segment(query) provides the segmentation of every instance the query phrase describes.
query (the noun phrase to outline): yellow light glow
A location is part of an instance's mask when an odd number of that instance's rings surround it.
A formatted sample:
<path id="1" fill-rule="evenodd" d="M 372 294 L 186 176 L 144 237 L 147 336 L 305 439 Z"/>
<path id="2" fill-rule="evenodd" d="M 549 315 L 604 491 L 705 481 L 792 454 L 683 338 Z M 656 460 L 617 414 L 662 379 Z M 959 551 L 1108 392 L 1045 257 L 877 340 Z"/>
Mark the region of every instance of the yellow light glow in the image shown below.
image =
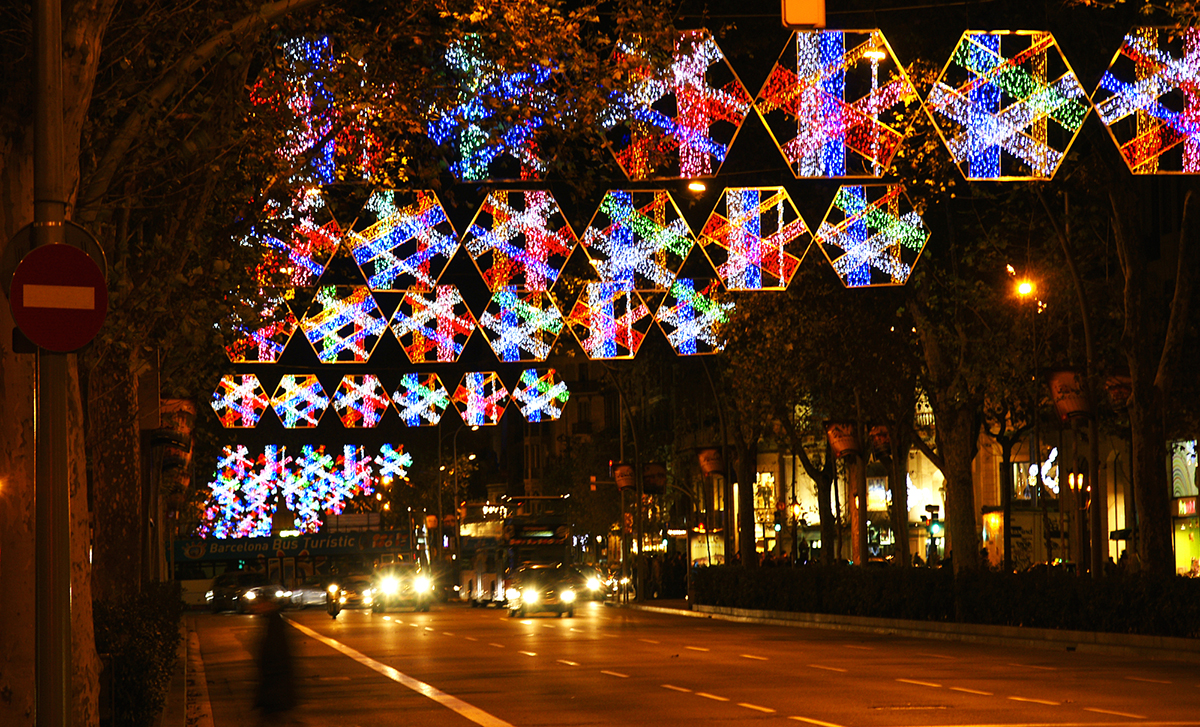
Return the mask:
<path id="1" fill-rule="evenodd" d="M 1035 284 L 1031 281 L 1027 279 L 1019 280 L 1016 289 L 1019 296 L 1023 297 L 1027 297 L 1035 292 L 1036 288 Z"/>
<path id="2" fill-rule="evenodd" d="M 703 181 L 695 180 L 688 183 L 687 187 L 690 191 L 697 192 L 703 192 L 707 189 L 706 185 Z"/>
<path id="3" fill-rule="evenodd" d="M 886 53 L 881 49 L 872 49 L 864 52 L 863 56 L 869 59 L 877 61 L 882 60 L 886 58 Z"/>

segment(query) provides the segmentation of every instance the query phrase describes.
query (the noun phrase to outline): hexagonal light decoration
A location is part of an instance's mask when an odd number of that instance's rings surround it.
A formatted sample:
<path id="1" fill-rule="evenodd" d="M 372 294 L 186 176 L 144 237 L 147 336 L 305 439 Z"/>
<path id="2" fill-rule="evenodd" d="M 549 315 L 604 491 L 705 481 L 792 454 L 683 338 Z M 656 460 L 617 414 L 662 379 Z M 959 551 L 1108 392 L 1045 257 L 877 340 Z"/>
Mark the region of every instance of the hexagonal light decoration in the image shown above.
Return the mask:
<path id="1" fill-rule="evenodd" d="M 262 287 L 308 287 L 316 284 L 338 247 L 342 233 L 340 226 L 333 218 L 324 193 L 318 188 L 299 189 L 287 205 L 272 200 L 265 209 L 262 221 L 255 225 L 243 243 L 263 246 L 263 260 L 255 269 L 255 277 Z"/>
<path id="2" fill-rule="evenodd" d="M 1131 172 L 1138 175 L 1179 173 L 1190 174 L 1200 173 L 1200 99 L 1196 96 L 1200 81 L 1200 28 L 1135 27 L 1126 35 L 1121 46 L 1092 96 L 1093 104 Z"/>
<path id="3" fill-rule="evenodd" d="M 719 353 L 724 347 L 719 328 L 727 323 L 734 306 L 719 279 L 700 279 L 678 278 L 660 303 L 654 317 L 673 348 L 678 355 L 701 355 Z"/>
<path id="4" fill-rule="evenodd" d="M 784 187 L 759 187 L 755 188 L 726 188 L 700 234 L 699 241 L 725 286 L 731 290 L 782 290 L 786 288 L 811 244 L 812 236 Z"/>
<path id="5" fill-rule="evenodd" d="M 906 283 L 929 237 L 929 232 L 921 217 L 912 207 L 901 185 L 841 186 L 817 233 L 816 240 L 845 287 L 902 285 Z"/>
<path id="6" fill-rule="evenodd" d="M 756 98 L 755 108 L 796 178 L 881 177 L 902 143 L 913 112 L 921 107 L 918 95 L 880 30 L 803 30 L 794 33 Z"/>
<path id="7" fill-rule="evenodd" d="M 300 322 L 300 326 L 322 363 L 362 363 L 368 361 L 371 353 L 387 326 L 387 320 L 366 286 L 324 286 L 318 289 L 308 312 Z"/>
<path id="8" fill-rule="evenodd" d="M 678 273 L 695 243 L 689 227 L 670 194 L 664 190 L 641 191 L 613 190 L 606 194 L 582 237 L 582 245 L 601 281 L 613 281 L 626 290 L 665 291 Z"/>
<path id="9" fill-rule="evenodd" d="M 392 400 L 402 420 L 408 427 L 425 426 L 437 426 L 450 402 L 450 396 L 436 373 L 407 373 L 402 376 L 399 387 L 392 394 Z"/>
<path id="10" fill-rule="evenodd" d="M 636 42 L 619 42 L 613 64 L 625 65 L 624 83 L 610 94 L 609 104 L 600 116 L 600 123 L 612 145 L 615 157 L 628 178 L 634 180 L 711 176 L 717 173 L 751 106 L 752 98 L 736 75 L 708 30 L 683 31 L 676 41 L 670 68 L 655 67 L 648 53 Z"/>
<path id="11" fill-rule="evenodd" d="M 488 287 L 494 292 L 509 287 L 519 287 L 532 291 L 549 291 L 554 284 L 578 240 L 552 194 L 541 190 L 510 190 L 490 192 L 465 234 L 463 243 Z"/>
<path id="12" fill-rule="evenodd" d="M 290 291 L 266 291 L 261 309 L 257 311 L 252 320 L 236 318 L 228 323 L 228 340 L 233 339 L 225 348 L 226 353 L 232 363 L 277 363 L 287 345 L 298 326 L 298 322 L 285 300 L 291 295 Z"/>
<path id="13" fill-rule="evenodd" d="M 458 249 L 457 235 L 436 194 L 430 190 L 403 191 L 391 190 L 378 190 L 369 197 L 355 224 L 355 230 L 346 234 L 346 243 L 372 291 L 401 291 L 413 286 L 431 287 L 436 284 L 449 261 Z"/>
<path id="14" fill-rule="evenodd" d="M 508 403 L 509 392 L 496 372 L 471 372 L 463 375 L 452 398 L 453 403 L 467 426 L 489 426 L 498 424 Z"/>
<path id="15" fill-rule="evenodd" d="M 1050 33 L 1039 31 L 966 31 L 931 91 L 926 103 L 937 128 L 952 157 L 966 179 L 1002 181 L 1045 180 L 1053 178 L 1090 109 L 1089 99 Z"/>
<path id="16" fill-rule="evenodd" d="M 210 403 L 224 428 L 251 428 L 256 427 L 270 402 L 255 374 L 224 375 L 220 380 Z"/>
<path id="17" fill-rule="evenodd" d="M 393 480 L 404 480 L 407 476 L 408 469 L 413 463 L 412 455 L 404 451 L 403 444 L 394 444 L 386 443 L 381 445 L 379 455 L 373 459 L 378 468 L 378 476 L 381 481 L 386 484 Z"/>
<path id="18" fill-rule="evenodd" d="M 449 362 L 457 361 L 476 326 L 475 320 L 465 303 L 457 287 L 452 285 L 440 285 L 430 291 L 414 287 L 408 290 L 390 322 L 391 329 L 412 363 Z"/>
<path id="19" fill-rule="evenodd" d="M 333 407 L 345 428 L 374 428 L 390 406 L 389 396 L 376 375 L 365 375 L 347 375 L 343 377 L 333 397 Z"/>
<path id="20" fill-rule="evenodd" d="M 548 357 L 552 348 L 563 328 L 563 316 L 547 292 L 506 289 L 494 294 L 479 319 L 479 325 L 496 356 L 503 362 L 543 361 Z"/>
<path id="21" fill-rule="evenodd" d="M 523 370 L 519 381 L 513 391 L 512 396 L 526 420 L 531 423 L 559 420 L 569 396 L 568 388 L 555 369 L 551 368 L 543 372 L 536 369 Z"/>
<path id="22" fill-rule="evenodd" d="M 289 374 L 283 376 L 271 399 L 271 405 L 285 428 L 311 428 L 316 427 L 330 402 L 315 374 L 294 375 Z"/>
<path id="23" fill-rule="evenodd" d="M 432 109 L 426 132 L 436 144 L 450 146 L 453 151 L 450 169 L 459 181 L 474 181 L 486 179 L 538 179 L 545 173 L 547 165 L 538 142 L 547 128 L 555 126 L 558 100 L 551 87 L 555 71 L 553 67 L 534 62 L 519 68 L 509 68 L 490 54 L 485 39 L 477 34 L 469 34 L 449 45 L 444 58 L 451 75 L 457 80 L 458 98 L 452 103 Z"/>
<path id="24" fill-rule="evenodd" d="M 588 283 L 580 294 L 567 319 L 572 332 L 589 358 L 593 360 L 634 358 L 653 322 L 649 306 L 639 293 L 623 289 L 619 284 L 612 282 Z"/>

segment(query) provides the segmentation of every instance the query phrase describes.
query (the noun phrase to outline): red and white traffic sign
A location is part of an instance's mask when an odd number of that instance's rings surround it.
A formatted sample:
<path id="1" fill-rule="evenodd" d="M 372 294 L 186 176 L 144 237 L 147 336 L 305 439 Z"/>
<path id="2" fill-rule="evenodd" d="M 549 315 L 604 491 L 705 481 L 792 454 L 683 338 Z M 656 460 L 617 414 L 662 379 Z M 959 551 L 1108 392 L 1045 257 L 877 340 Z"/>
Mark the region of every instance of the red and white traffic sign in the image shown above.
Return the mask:
<path id="1" fill-rule="evenodd" d="M 63 244 L 52 244 L 35 248 L 23 258 L 13 274 L 10 295 L 10 305 L 14 321 L 27 338 L 41 348 L 59 352 L 74 351 L 89 343 L 99 331 L 106 315 L 108 299 L 103 272 L 88 254 L 79 248 Z"/>

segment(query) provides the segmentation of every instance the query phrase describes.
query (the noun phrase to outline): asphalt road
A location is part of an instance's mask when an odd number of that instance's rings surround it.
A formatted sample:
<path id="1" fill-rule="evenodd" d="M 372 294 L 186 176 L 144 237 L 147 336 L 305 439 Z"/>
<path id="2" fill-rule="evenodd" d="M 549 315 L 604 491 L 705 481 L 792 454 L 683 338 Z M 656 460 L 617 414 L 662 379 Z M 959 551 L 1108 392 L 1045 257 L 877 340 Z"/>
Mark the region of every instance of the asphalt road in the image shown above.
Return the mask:
<path id="1" fill-rule="evenodd" d="M 517 620 L 498 610 L 439 604 L 430 613 L 345 611 L 334 621 L 321 610 L 289 611 L 302 707 L 293 715 L 298 724 L 349 727 L 413 726 L 668 725 L 806 724 L 827 727 L 973 726 L 1200 725 L 1200 677 L 1194 664 L 1046 650 L 1017 650 L 972 644 L 736 623 L 629 610 L 587 603 L 570 620 L 545 613 Z M 203 614 L 195 618 L 215 727 L 254 725 L 258 616 Z"/>

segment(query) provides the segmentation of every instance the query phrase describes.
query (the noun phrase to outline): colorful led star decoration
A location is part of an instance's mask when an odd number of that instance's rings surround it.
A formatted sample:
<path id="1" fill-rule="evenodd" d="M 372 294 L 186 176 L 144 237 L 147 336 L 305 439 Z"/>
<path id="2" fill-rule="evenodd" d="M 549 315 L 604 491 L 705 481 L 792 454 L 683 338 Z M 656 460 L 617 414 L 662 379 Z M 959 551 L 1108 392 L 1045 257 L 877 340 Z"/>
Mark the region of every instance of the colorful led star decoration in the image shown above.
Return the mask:
<path id="1" fill-rule="evenodd" d="M 796 32 L 756 98 L 754 107 L 797 178 L 881 176 L 902 144 L 910 113 L 919 107 L 920 99 L 880 30 L 825 30 Z"/>
<path id="2" fill-rule="evenodd" d="M 615 190 L 607 192 L 582 239 L 584 248 L 601 280 L 616 282 L 627 290 L 646 290 L 665 291 L 677 274 L 694 244 L 692 233 L 670 194 L 664 190 L 648 191 Z"/>
<path id="3" fill-rule="evenodd" d="M 1052 178 L 1081 127 L 1090 107 L 1088 98 L 1050 33 L 1037 31 L 969 32 L 964 34 L 926 101 L 939 132 L 964 177 L 970 180 L 1044 180 Z"/>
<path id="4" fill-rule="evenodd" d="M 301 288 L 315 285 L 337 250 L 342 234 L 341 229 L 332 216 L 324 193 L 317 187 L 298 189 L 287 204 L 272 200 L 267 204 L 261 223 L 254 227 L 242 243 L 260 245 L 263 249 L 263 258 L 254 273 L 259 285 L 265 287 L 289 287 Z"/>
<path id="5" fill-rule="evenodd" d="M 446 64 L 458 82 L 458 102 L 448 107 L 431 109 L 427 132 L 434 143 L 452 145 L 456 158 L 450 165 L 452 173 L 461 181 L 510 178 L 537 179 L 543 175 L 547 166 L 537 142 L 545 127 L 555 125 L 555 96 L 550 89 L 554 68 L 533 62 L 521 70 L 510 70 L 488 56 L 484 41 L 479 35 L 470 34 L 449 46 L 445 56 Z"/>
<path id="6" fill-rule="evenodd" d="M 394 190 L 381 190 L 373 193 L 366 202 L 353 231 L 346 235 L 347 245 L 373 291 L 400 291 L 412 286 L 433 287 L 458 248 L 457 235 L 436 194 L 429 190 L 402 192 Z"/>
<path id="7" fill-rule="evenodd" d="M 1133 174 L 1200 173 L 1200 28 L 1188 27 L 1181 30 L 1173 28 L 1137 27 L 1125 36 L 1123 43 L 1092 96 L 1096 109 Z"/>
<path id="8" fill-rule="evenodd" d="M 497 357 L 503 362 L 532 361 L 545 361 L 563 328 L 563 317 L 548 293 L 505 289 L 494 294 L 479 319 L 481 329 Z"/>
<path id="9" fill-rule="evenodd" d="M 569 398 L 569 391 L 566 384 L 557 373 L 555 369 L 551 368 L 543 372 L 533 369 L 524 370 L 512 395 L 522 414 L 528 422 L 557 421 L 561 416 L 565 405 Z"/>
<path id="10" fill-rule="evenodd" d="M 725 159 L 729 148 L 751 107 L 751 97 L 735 74 L 715 41 L 707 30 L 684 31 L 677 40 L 670 68 L 655 68 L 646 52 L 636 43 L 619 43 L 614 62 L 628 67 L 625 83 L 611 94 L 609 104 L 600 117 L 601 126 L 608 134 L 618 162 L 629 179 L 638 180 L 653 178 L 690 178 L 715 174 Z"/>
<path id="11" fill-rule="evenodd" d="M 437 426 L 450 402 L 450 397 L 437 374 L 406 373 L 402 376 L 399 388 L 392 395 L 392 399 L 401 418 L 408 427 L 423 426 Z"/>
<path id="12" fill-rule="evenodd" d="M 900 185 L 841 186 L 817 234 L 817 241 L 844 285 L 851 287 L 887 285 L 904 285 L 930 236 L 922 219 L 912 208 Z"/>
<path id="13" fill-rule="evenodd" d="M 493 292 L 510 287 L 520 287 L 532 291 L 550 291 L 577 242 L 576 237 L 550 191 L 527 190 L 523 191 L 493 191 L 488 196 L 464 236 L 464 244 L 489 288 Z"/>
<path id="14" fill-rule="evenodd" d="M 269 467 L 262 466 L 264 458 L 252 459 L 248 449 L 241 445 L 223 447 L 213 479 L 208 485 L 210 493 L 204 509 L 200 531 L 203 537 L 228 538 L 265 536 L 270 534 L 275 505 Z"/>
<path id="15" fill-rule="evenodd" d="M 240 375 L 225 375 L 220 380 L 211 402 L 211 406 L 225 428 L 253 428 L 257 425 L 270 402 L 255 374 L 242 374 Z"/>
<path id="16" fill-rule="evenodd" d="M 391 320 L 391 329 L 412 363 L 417 364 L 433 362 L 453 362 L 458 359 L 476 326 L 475 321 L 457 288 L 451 285 L 441 285 L 430 291 L 417 288 L 409 288 Z"/>
<path id="17" fill-rule="evenodd" d="M 233 340 L 224 348 L 231 363 L 276 363 L 298 326 L 298 322 L 286 303 L 285 294 L 280 292 L 266 292 L 260 308 L 252 320 L 236 319 L 229 323 L 229 337 Z"/>
<path id="18" fill-rule="evenodd" d="M 496 372 L 471 372 L 465 374 L 460 381 L 452 398 L 453 403 L 467 426 L 488 426 L 498 424 L 508 403 L 509 392 Z"/>
<path id="19" fill-rule="evenodd" d="M 372 428 L 376 426 L 390 405 L 390 400 L 386 391 L 376 376 L 368 375 L 347 375 L 343 377 L 333 397 L 333 407 L 345 428 Z"/>
<path id="20" fill-rule="evenodd" d="M 698 280 L 679 277 L 672 285 L 664 300 L 655 314 L 655 318 L 675 351 L 678 355 L 699 355 L 717 353 L 723 349 L 723 342 L 720 337 L 720 327 L 727 323 L 734 306 L 733 302 L 728 300 L 719 280 Z"/>
<path id="21" fill-rule="evenodd" d="M 285 428 L 311 428 L 317 426 L 322 415 L 329 405 L 329 399 L 316 376 L 312 374 L 300 375 L 287 374 L 283 376 L 271 400 L 271 405 Z"/>
<path id="22" fill-rule="evenodd" d="M 638 293 L 623 289 L 619 284 L 611 282 L 588 283 L 574 305 L 568 318 L 568 323 L 574 335 L 589 358 L 593 360 L 634 358 L 652 324 L 649 307 Z"/>
<path id="23" fill-rule="evenodd" d="M 322 363 L 362 363 L 368 361 L 371 353 L 387 326 L 387 321 L 366 286 L 325 286 L 318 289 L 308 312 L 300 322 L 301 328 Z"/>
<path id="24" fill-rule="evenodd" d="M 811 234 L 785 189 L 781 187 L 727 188 L 704 226 L 699 239 L 723 283 L 729 290 L 782 290 L 787 287 L 811 242 Z M 800 256 L 792 255 L 788 250 L 796 250 Z"/>
<path id="25" fill-rule="evenodd" d="M 393 480 L 402 480 L 407 477 L 408 469 L 413 463 L 412 455 L 404 451 L 402 443 L 396 445 L 385 443 L 380 446 L 380 454 L 373 460 L 378 467 L 378 478 L 385 483 Z"/>

